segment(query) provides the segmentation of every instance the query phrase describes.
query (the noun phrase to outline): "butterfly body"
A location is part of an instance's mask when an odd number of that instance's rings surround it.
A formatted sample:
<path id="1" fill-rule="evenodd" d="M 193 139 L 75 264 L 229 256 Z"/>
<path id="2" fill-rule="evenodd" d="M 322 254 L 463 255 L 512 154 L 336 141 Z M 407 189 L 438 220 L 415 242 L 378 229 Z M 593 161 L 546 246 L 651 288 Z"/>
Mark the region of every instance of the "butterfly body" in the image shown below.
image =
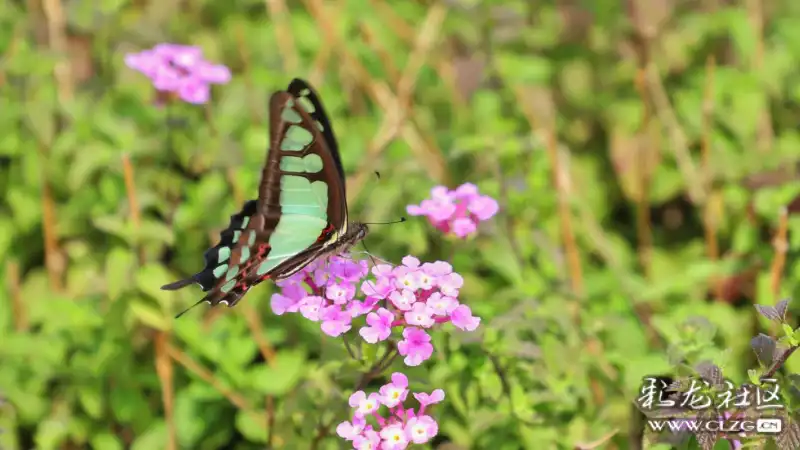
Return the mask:
<path id="1" fill-rule="evenodd" d="M 233 306 L 254 286 L 267 279 L 280 280 L 287 278 L 318 258 L 346 251 L 366 236 L 368 228 L 365 224 L 348 222 L 344 173 L 333 131 L 317 95 L 306 82 L 295 78 L 286 91 L 275 92 L 270 99 L 270 145 L 262 172 L 257 199 L 247 201 L 239 212 L 231 216 L 229 226 L 221 232 L 219 243 L 204 253 L 205 269 L 188 278 L 163 286 L 164 290 L 176 290 L 197 282 L 207 295 L 197 303 L 205 301 L 213 305 L 221 303 Z"/>

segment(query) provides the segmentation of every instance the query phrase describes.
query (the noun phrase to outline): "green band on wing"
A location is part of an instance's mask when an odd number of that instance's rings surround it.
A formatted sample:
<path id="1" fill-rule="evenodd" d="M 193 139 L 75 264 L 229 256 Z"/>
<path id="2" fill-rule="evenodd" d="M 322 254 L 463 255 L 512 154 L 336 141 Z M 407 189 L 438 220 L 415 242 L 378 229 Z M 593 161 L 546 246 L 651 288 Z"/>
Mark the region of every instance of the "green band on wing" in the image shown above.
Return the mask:
<path id="1" fill-rule="evenodd" d="M 308 180 L 302 177 L 285 175 L 281 177 L 281 187 L 280 202 L 283 215 L 305 215 L 320 219 L 324 222 L 327 222 L 327 215 L 328 193 L 327 185 L 323 182 L 319 181 L 312 183 Z M 285 220 L 282 216 L 280 224 Z M 314 236 L 318 237 L 318 233 Z M 270 239 L 271 243 L 274 239 Z"/>
<path id="2" fill-rule="evenodd" d="M 213 271 L 214 277 L 218 278 L 222 277 L 225 273 L 228 267 L 228 266 L 223 264 L 216 267 Z"/>
<path id="3" fill-rule="evenodd" d="M 298 113 L 293 109 L 289 107 L 285 107 L 282 112 L 281 115 L 282 120 L 292 123 L 298 124 L 302 122 L 302 118 L 299 113 Z"/>
<path id="4" fill-rule="evenodd" d="M 230 258 L 231 253 L 231 249 L 228 247 L 221 247 L 218 251 L 218 263 L 222 263 L 226 261 Z"/>
<path id="5" fill-rule="evenodd" d="M 227 272 L 226 276 L 226 280 L 231 280 L 237 275 L 239 271 L 239 267 L 237 266 L 232 266 Z"/>
<path id="6" fill-rule="evenodd" d="M 236 280 L 231 280 L 227 282 L 221 287 L 221 291 L 224 293 L 228 293 L 236 284 Z"/>
<path id="7" fill-rule="evenodd" d="M 298 97 L 298 102 L 302 108 L 306 110 L 309 114 L 313 114 L 316 111 L 314 106 L 312 102 L 306 97 Z"/>
<path id="8" fill-rule="evenodd" d="M 300 151 L 304 149 L 313 142 L 313 135 L 306 129 L 301 126 L 295 125 L 291 125 L 287 131 L 280 145 L 281 150 L 288 151 Z"/>
<path id="9" fill-rule="evenodd" d="M 320 156 L 315 154 L 311 154 L 301 158 L 299 157 L 286 156 L 281 158 L 280 165 L 281 170 L 289 172 L 297 172 L 301 173 L 305 172 L 310 173 L 317 173 L 323 169 L 323 162 Z"/>
<path id="10" fill-rule="evenodd" d="M 260 264 L 256 271 L 259 276 L 265 274 L 284 262 L 300 253 L 316 242 L 318 237 L 327 225 L 327 221 L 309 215 L 289 215 L 284 213 L 270 239 L 271 248 L 267 259 Z"/>

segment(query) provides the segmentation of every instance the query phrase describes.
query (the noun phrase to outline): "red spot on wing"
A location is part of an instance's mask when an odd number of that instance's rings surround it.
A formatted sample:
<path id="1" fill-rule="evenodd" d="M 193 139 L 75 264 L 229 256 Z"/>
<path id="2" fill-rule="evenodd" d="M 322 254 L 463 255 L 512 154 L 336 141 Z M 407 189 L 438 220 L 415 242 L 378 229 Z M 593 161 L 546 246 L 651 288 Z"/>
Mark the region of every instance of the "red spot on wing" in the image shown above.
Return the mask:
<path id="1" fill-rule="evenodd" d="M 327 239 L 327 238 L 334 230 L 334 226 L 333 224 L 329 224 L 325 229 L 323 229 L 320 235 L 315 242 L 319 243 Z"/>

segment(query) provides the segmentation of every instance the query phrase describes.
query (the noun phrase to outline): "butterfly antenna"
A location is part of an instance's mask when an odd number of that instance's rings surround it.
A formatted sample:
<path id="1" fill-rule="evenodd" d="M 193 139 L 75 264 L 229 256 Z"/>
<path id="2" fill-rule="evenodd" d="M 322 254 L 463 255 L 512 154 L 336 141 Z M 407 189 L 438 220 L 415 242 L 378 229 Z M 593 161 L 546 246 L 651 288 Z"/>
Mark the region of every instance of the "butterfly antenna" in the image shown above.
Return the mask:
<path id="1" fill-rule="evenodd" d="M 200 300 L 179 313 L 175 316 L 175 320 L 179 318 L 190 310 L 195 308 L 197 306 L 206 301 L 208 301 L 207 300 L 206 296 Z"/>
<path id="2" fill-rule="evenodd" d="M 368 225 L 387 225 L 406 222 L 407 218 L 403 215 L 400 219 L 392 221 L 386 222 L 366 222 L 363 224 Z"/>

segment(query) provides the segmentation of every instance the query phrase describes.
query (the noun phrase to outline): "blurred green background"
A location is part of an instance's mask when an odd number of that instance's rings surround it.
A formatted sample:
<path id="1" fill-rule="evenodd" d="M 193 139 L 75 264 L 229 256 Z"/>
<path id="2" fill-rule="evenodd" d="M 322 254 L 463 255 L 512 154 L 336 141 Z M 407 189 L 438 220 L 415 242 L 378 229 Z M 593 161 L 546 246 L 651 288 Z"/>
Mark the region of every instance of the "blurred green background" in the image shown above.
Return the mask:
<path id="1" fill-rule="evenodd" d="M 347 399 L 363 369 L 348 359 L 339 339 L 324 338 L 317 325 L 295 315 L 276 317 L 268 306 L 274 285 L 262 283 L 234 309 L 200 307 L 176 322 L 172 315 L 199 298 L 199 288 L 164 293 L 158 286 L 201 269 L 203 253 L 245 199 L 254 197 L 267 144 L 267 97 L 299 75 L 317 87 L 333 121 L 348 176 L 351 215 L 365 221 L 392 221 L 428 195 L 430 187 L 473 182 L 501 203 L 501 212 L 470 241 L 447 240 L 421 219 L 374 229 L 367 242 L 371 252 L 396 263 L 408 253 L 427 261 L 450 259 L 466 281 L 460 298 L 484 319 L 477 333 L 461 333 L 449 326 L 434 333 L 435 356 L 417 369 L 394 364 L 410 376 L 412 391 L 445 388 L 447 399 L 432 411 L 441 428 L 432 449 L 655 449 L 642 439 L 642 420 L 632 406 L 643 375 L 676 373 L 681 365 L 712 360 L 739 383 L 759 364 L 748 345 L 753 335 L 779 331 L 757 315 L 752 303 L 770 304 L 799 293 L 800 207 L 800 2 L 792 0 L 426 0 L 157 0 L 7 0 L 0 2 L 0 399 L 0 449 L 347 449 L 333 429 L 348 415 Z M 124 66 L 123 55 L 162 42 L 200 45 L 208 59 L 228 65 L 235 75 L 230 84 L 216 87 L 209 106 L 156 107 L 148 79 Z M 787 372 L 800 372 L 800 358 L 788 359 Z"/>

